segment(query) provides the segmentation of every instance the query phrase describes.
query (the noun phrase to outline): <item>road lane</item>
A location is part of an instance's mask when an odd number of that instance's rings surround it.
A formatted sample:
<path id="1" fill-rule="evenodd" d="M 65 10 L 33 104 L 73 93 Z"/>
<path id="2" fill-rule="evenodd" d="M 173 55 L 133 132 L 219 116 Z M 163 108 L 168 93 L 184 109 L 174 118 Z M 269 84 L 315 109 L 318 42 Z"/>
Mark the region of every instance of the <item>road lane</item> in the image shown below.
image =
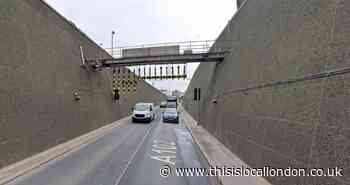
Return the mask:
<path id="1" fill-rule="evenodd" d="M 195 185 L 199 184 L 204 185 L 208 185 L 215 181 L 206 177 L 177 177 L 173 174 L 168 177 L 160 177 L 160 170 L 164 165 L 168 165 L 173 169 L 176 167 L 180 168 L 189 167 L 203 167 L 201 158 L 195 147 L 191 136 L 189 132 L 182 123 L 178 124 L 168 124 L 162 123 L 160 119 L 159 122 L 149 135 L 136 155 L 136 156 L 120 181 L 114 185 L 160 185 L 164 184 L 171 185 Z"/>
<path id="2" fill-rule="evenodd" d="M 155 120 L 150 124 L 137 124 L 129 123 L 115 129 L 109 134 L 75 152 L 68 155 L 63 158 L 52 161 L 9 183 L 6 185 L 112 185 L 133 185 L 182 184 L 209 184 L 209 180 L 205 177 L 175 177 L 173 176 L 165 178 L 160 176 L 160 168 L 164 165 L 172 165 L 172 167 L 201 167 L 201 161 L 199 156 L 195 149 L 191 136 L 183 124 L 164 124 L 161 120 L 161 114 L 158 113 Z"/>

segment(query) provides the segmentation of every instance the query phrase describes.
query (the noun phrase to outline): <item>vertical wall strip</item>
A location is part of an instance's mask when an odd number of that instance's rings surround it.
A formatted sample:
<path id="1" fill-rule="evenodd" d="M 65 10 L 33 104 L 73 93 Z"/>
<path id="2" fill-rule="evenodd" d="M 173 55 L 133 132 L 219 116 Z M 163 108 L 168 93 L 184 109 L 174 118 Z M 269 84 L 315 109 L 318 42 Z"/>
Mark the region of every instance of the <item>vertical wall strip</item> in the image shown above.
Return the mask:
<path id="1" fill-rule="evenodd" d="M 119 99 L 119 95 L 117 87 L 117 81 L 116 72 L 116 68 L 113 68 L 112 81 L 112 86 L 114 98 L 114 100 L 118 100 Z"/>

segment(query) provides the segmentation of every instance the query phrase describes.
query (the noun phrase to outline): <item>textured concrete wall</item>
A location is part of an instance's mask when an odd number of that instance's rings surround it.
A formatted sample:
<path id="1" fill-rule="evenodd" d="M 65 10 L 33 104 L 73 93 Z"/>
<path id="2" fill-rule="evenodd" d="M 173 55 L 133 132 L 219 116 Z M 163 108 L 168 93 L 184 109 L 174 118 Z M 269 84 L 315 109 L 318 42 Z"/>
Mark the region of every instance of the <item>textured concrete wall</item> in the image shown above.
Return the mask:
<path id="1" fill-rule="evenodd" d="M 350 102 L 350 92 L 349 74 L 326 78 L 264 88 L 238 93 L 229 93 L 231 90 L 252 87 L 265 83 L 295 78 L 350 66 L 349 56 L 350 42 L 350 0 L 304 0 L 300 1 L 290 0 L 249 0 L 243 5 L 217 39 L 213 49 L 222 45 L 232 46 L 231 53 L 227 55 L 223 63 L 217 65 L 209 64 L 201 64 L 193 78 L 184 99 L 184 106 L 197 120 L 200 115 L 200 123 L 223 142 L 226 146 L 250 165 L 254 167 L 261 167 L 266 165 L 274 167 L 315 167 L 332 168 L 337 166 L 344 168 L 344 177 L 319 177 L 315 178 L 289 177 L 283 177 L 267 178 L 274 184 L 292 185 L 299 184 L 350 184 L 350 116 L 349 112 Z M 198 114 L 198 104 L 192 101 L 194 87 L 202 87 L 203 97 Z M 215 98 L 219 101 L 216 105 L 210 101 Z"/>
<path id="2" fill-rule="evenodd" d="M 237 10 L 240 6 L 241 8 L 242 3 L 246 0 L 237 0 Z"/>
<path id="3" fill-rule="evenodd" d="M 119 104 L 112 101 L 112 88 L 110 71 L 90 72 L 80 68 L 80 45 L 84 46 L 86 57 L 94 57 L 99 54 L 108 55 L 86 36 L 50 8 L 40 0 L 1 0 L 0 5 L 0 168 L 4 166 L 24 158 L 112 122 L 129 114 L 132 105 L 138 101 L 151 101 L 158 102 L 162 96 L 156 89 L 143 82 L 139 84 L 138 91 L 127 96 L 122 96 Z M 74 101 L 73 92 L 78 91 L 82 97 L 80 102 Z"/>

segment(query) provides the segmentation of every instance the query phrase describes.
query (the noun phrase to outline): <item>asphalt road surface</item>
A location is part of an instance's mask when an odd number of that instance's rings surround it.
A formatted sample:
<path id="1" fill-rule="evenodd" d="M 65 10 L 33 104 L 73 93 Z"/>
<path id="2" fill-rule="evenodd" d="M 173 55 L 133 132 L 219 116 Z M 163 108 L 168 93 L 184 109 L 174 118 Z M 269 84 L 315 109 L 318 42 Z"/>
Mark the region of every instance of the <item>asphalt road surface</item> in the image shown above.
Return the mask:
<path id="1" fill-rule="evenodd" d="M 137 124 L 131 123 L 125 124 L 115 129 L 110 133 L 96 141 L 87 145 L 76 151 L 64 157 L 52 161 L 14 180 L 6 185 L 119 185 L 159 185 L 163 184 L 176 185 L 206 185 L 213 184 L 214 180 L 207 177 L 179 177 L 172 174 L 168 177 L 162 177 L 160 174 L 160 169 L 165 166 L 170 168 L 179 167 L 204 167 L 203 158 L 195 145 L 189 132 L 180 120 L 180 124 L 172 124 L 162 123 L 161 117 L 161 113 L 157 113 L 155 120 L 150 124 Z"/>

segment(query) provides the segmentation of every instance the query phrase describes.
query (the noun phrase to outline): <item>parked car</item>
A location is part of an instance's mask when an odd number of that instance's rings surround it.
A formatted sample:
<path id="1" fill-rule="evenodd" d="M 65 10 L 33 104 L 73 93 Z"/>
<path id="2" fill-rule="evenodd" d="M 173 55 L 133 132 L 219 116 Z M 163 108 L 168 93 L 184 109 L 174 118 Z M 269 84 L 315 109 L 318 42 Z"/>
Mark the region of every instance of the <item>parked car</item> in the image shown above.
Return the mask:
<path id="1" fill-rule="evenodd" d="M 134 106 L 133 111 L 132 118 L 132 122 L 152 122 L 153 119 L 154 121 L 155 115 L 154 108 L 154 104 L 152 103 L 138 103 Z"/>
<path id="2" fill-rule="evenodd" d="M 164 112 L 163 113 L 162 118 L 164 123 L 179 123 L 179 113 L 176 108 L 166 108 Z"/>
<path id="3" fill-rule="evenodd" d="M 162 101 L 160 104 L 160 108 L 166 108 L 167 106 L 167 102 L 166 101 Z"/>

